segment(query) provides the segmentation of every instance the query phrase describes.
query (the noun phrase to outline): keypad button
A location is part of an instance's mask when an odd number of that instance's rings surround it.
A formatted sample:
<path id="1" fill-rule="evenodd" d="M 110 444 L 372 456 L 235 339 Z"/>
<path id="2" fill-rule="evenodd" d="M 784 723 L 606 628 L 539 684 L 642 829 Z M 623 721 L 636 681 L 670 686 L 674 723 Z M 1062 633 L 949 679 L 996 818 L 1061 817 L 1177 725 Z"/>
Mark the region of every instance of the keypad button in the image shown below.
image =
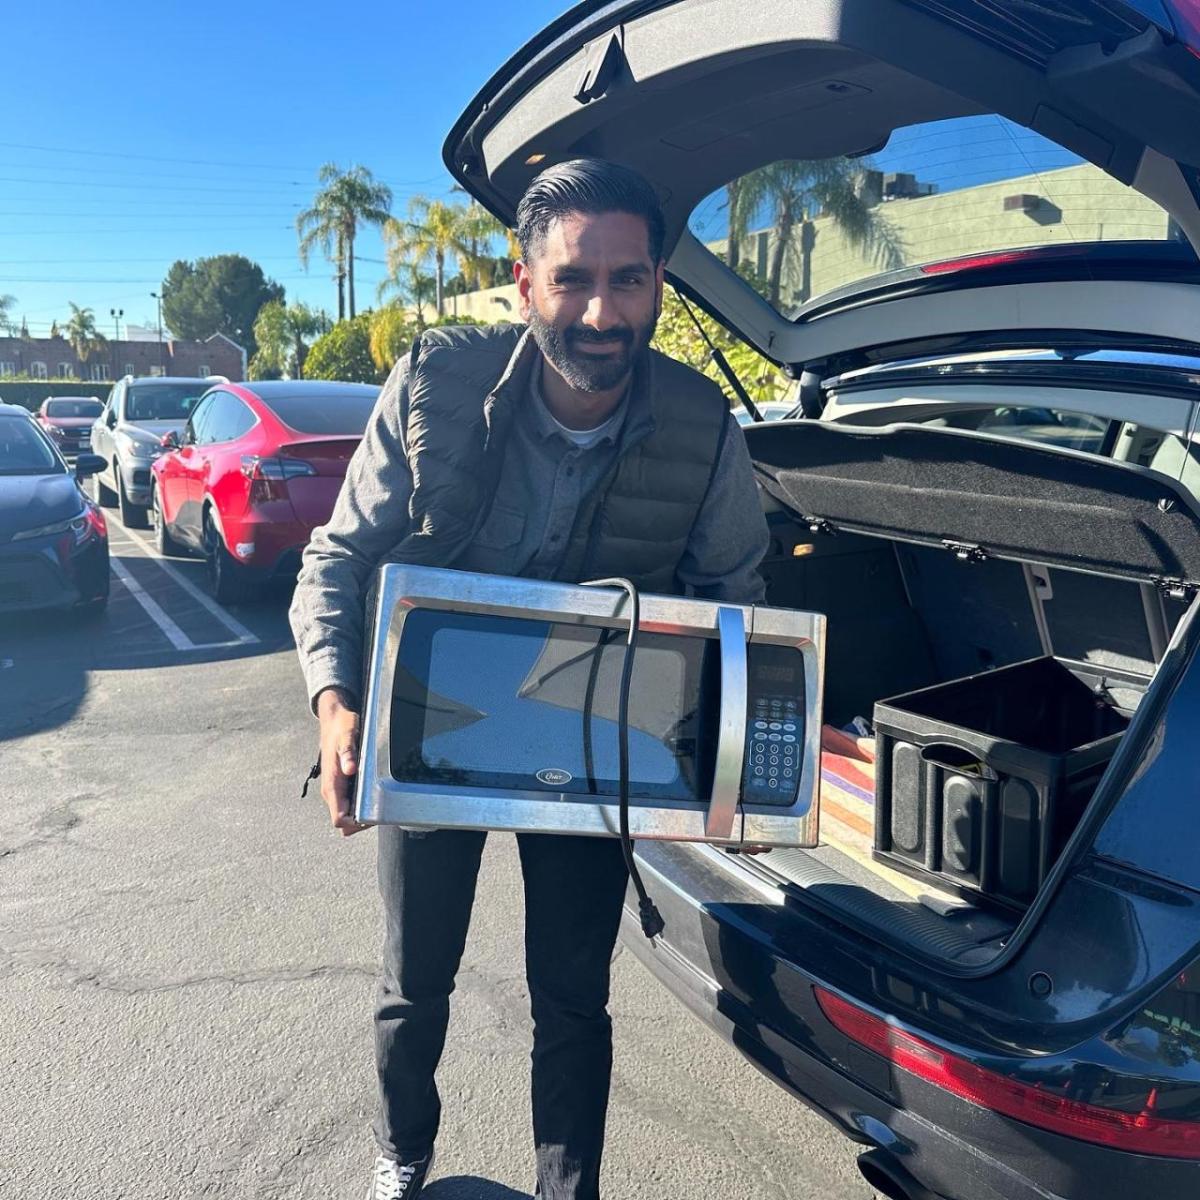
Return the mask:
<path id="1" fill-rule="evenodd" d="M 784 743 L 792 744 L 796 743 L 797 739 L 794 735 L 790 734 L 785 734 L 783 738 Z"/>
<path id="2" fill-rule="evenodd" d="M 797 729 L 795 722 L 785 722 L 782 727 L 785 732 L 790 733 L 795 733 Z"/>
<path id="3" fill-rule="evenodd" d="M 768 735 L 769 741 L 773 743 L 777 743 L 781 741 L 781 735 L 777 733 L 773 733 Z"/>
<path id="4" fill-rule="evenodd" d="M 754 724 L 754 728 L 757 730 L 766 730 L 768 727 L 768 722 L 761 720 L 757 720 Z"/>
<path id="5" fill-rule="evenodd" d="M 782 729 L 781 723 L 772 721 L 769 725 L 770 730 L 774 731 L 778 731 Z"/>

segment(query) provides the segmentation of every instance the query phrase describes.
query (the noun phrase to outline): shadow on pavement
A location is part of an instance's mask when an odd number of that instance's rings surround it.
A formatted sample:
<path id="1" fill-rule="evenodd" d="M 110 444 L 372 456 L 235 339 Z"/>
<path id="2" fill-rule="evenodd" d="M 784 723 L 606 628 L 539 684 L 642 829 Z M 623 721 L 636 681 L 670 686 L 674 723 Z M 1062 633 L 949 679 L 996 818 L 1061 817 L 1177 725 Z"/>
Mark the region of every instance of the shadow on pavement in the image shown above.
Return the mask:
<path id="1" fill-rule="evenodd" d="M 108 610 L 96 619 L 83 619 L 71 613 L 43 612 L 7 616 L 0 628 L 0 742 L 56 728 L 73 719 L 87 694 L 91 672 L 177 668 L 271 654 L 292 644 L 286 614 L 291 587 L 269 588 L 257 602 L 229 610 L 242 621 L 253 621 L 258 642 L 238 643 L 222 629 L 214 635 L 233 644 L 176 650 L 162 635 L 125 589 L 115 584 Z"/>
<path id="2" fill-rule="evenodd" d="M 458 1176 L 435 1180 L 423 1190 L 422 1195 L 430 1200 L 530 1200 L 529 1193 L 514 1190 L 506 1186 L 480 1177 L 470 1176 Z"/>

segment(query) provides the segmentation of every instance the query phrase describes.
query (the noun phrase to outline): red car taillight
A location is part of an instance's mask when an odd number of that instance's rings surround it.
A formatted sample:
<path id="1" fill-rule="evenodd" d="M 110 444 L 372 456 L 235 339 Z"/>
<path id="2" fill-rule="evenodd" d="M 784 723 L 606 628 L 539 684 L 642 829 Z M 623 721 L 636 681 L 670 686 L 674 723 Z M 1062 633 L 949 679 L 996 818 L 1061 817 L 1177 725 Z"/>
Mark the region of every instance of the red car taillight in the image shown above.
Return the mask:
<path id="1" fill-rule="evenodd" d="M 1072 1138 L 1135 1153 L 1200 1160 L 1200 1123 L 1161 1118 L 1154 1115 L 1157 1094 L 1151 1090 L 1141 1113 L 1119 1112 L 1059 1096 L 978 1066 L 899 1029 L 818 986 L 813 990 L 824 1015 L 842 1034 L 900 1068 L 971 1103 L 1037 1127 Z"/>
<path id="2" fill-rule="evenodd" d="M 247 455 L 241 457 L 241 472 L 251 482 L 250 495 L 251 500 L 287 499 L 286 483 L 291 478 L 316 475 L 317 471 L 312 464 L 301 459 Z"/>

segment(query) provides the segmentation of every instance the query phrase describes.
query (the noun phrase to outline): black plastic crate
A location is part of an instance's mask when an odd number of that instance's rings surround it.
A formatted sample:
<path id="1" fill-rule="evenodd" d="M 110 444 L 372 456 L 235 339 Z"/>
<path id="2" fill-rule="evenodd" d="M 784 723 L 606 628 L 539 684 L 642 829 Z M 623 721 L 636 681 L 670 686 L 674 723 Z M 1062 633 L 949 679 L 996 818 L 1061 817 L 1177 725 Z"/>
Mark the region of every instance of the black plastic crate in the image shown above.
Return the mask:
<path id="1" fill-rule="evenodd" d="M 1044 657 L 878 702 L 874 710 L 877 743 L 875 857 L 917 877 L 935 877 L 938 887 L 1017 909 L 1027 907 L 1080 819 L 1129 721 L 1107 698 L 1100 678 L 1090 683 L 1055 658 Z"/>

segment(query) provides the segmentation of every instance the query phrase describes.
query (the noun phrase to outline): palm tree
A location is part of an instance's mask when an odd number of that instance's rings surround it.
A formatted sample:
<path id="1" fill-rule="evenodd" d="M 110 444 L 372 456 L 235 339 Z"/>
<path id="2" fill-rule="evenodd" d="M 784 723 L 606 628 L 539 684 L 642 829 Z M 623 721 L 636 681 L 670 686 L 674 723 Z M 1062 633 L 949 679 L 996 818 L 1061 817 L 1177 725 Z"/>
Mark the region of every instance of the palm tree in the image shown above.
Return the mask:
<path id="1" fill-rule="evenodd" d="M 785 160 L 764 166 L 737 181 L 730 192 L 730 255 L 740 252 L 740 240 L 745 237 L 751 223 L 766 207 L 772 212 L 774 237 L 767 274 L 767 297 L 775 307 L 780 304 L 785 261 L 799 248 L 802 255 L 799 297 L 802 303 L 811 293 L 811 253 L 816 234 L 815 219 L 822 215 L 830 218 L 852 246 L 870 257 L 884 271 L 903 265 L 903 249 L 899 237 L 885 217 L 862 196 L 859 185 L 866 166 L 861 160 L 837 158 L 820 160 Z"/>
<path id="2" fill-rule="evenodd" d="M 392 275 L 398 275 L 406 259 L 419 264 L 432 260 L 434 267 L 435 289 L 435 304 L 438 317 L 444 316 L 446 261 L 456 264 L 470 260 L 473 227 L 464 207 L 415 195 L 410 202 L 407 221 L 390 220 L 384 228 L 389 270 Z"/>
<path id="3" fill-rule="evenodd" d="M 304 362 L 307 356 L 310 341 L 328 332 L 333 327 L 328 315 L 324 310 L 316 310 L 301 302 L 295 302 L 287 307 L 286 314 L 287 329 L 291 339 L 291 349 L 288 366 L 290 376 L 295 379 L 302 378 Z"/>
<path id="4" fill-rule="evenodd" d="M 100 349 L 104 342 L 104 338 L 96 329 L 94 313 L 91 308 L 81 307 L 72 302 L 68 302 L 72 314 L 64 328 L 64 335 L 81 363 L 86 360 L 94 350 Z"/>
<path id="5" fill-rule="evenodd" d="M 0 298 L 0 329 L 12 336 L 16 336 L 16 327 L 10 312 L 16 303 L 16 298 L 10 294 L 2 294 Z"/>
<path id="6" fill-rule="evenodd" d="M 300 263 L 306 270 L 314 247 L 319 247 L 327 259 L 335 265 L 338 290 L 338 321 L 346 317 L 345 286 L 349 282 L 349 317 L 355 317 L 354 244 L 361 225 L 382 226 L 390 220 L 391 189 L 376 180 L 367 168 L 357 165 L 343 172 L 334 163 L 325 163 L 318 172 L 319 189 L 310 208 L 300 213 L 296 218 Z"/>
<path id="7" fill-rule="evenodd" d="M 436 301 L 436 282 L 433 276 L 424 272 L 419 262 L 407 257 L 392 263 L 389 255 L 390 275 L 379 284 L 377 295 L 382 302 L 390 295 L 396 297 L 402 303 L 413 310 L 417 333 L 423 332 L 426 327 L 424 306 Z"/>
<path id="8" fill-rule="evenodd" d="M 398 304 L 391 304 L 376 311 L 370 317 L 369 347 L 372 358 L 377 368 L 384 373 L 390 372 L 398 358 L 412 346 L 414 332 L 420 332 L 410 321 L 410 316 L 406 308 Z"/>
<path id="9" fill-rule="evenodd" d="M 302 377 L 303 364 L 308 351 L 308 340 L 329 330 L 331 324 L 327 315 L 299 302 L 286 306 L 280 301 L 273 301 L 261 306 L 253 327 L 255 342 L 258 348 L 250 365 L 251 376 L 256 379 L 278 378 L 284 375 L 294 379 Z"/>

